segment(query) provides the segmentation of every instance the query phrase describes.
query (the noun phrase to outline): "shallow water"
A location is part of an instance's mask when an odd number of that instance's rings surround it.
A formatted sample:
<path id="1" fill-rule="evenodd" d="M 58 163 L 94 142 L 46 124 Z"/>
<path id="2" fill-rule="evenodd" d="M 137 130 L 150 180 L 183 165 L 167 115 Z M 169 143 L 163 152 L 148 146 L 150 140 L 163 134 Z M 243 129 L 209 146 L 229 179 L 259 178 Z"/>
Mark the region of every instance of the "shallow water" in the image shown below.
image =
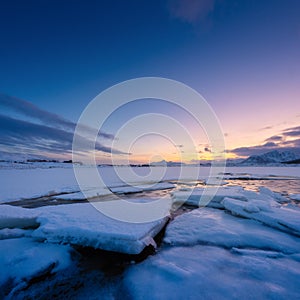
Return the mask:
<path id="1" fill-rule="evenodd" d="M 271 180 L 273 179 L 263 180 L 240 180 L 235 179 L 231 180 L 226 180 L 226 182 L 228 182 L 227 186 L 229 186 L 236 185 L 241 186 L 248 190 L 256 191 L 257 192 L 260 186 L 266 187 L 273 191 L 273 192 L 277 192 L 283 195 L 283 196 L 287 196 L 290 194 L 299 194 L 300 192 L 300 179 L 279 179 Z"/>

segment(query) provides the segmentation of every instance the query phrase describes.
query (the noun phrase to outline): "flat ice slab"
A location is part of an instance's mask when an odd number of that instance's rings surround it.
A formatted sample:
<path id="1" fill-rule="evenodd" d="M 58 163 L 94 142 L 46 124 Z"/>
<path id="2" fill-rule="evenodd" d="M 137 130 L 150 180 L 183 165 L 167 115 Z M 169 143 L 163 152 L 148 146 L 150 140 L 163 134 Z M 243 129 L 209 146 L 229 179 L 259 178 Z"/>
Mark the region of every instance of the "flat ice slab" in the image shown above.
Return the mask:
<path id="1" fill-rule="evenodd" d="M 231 248 L 235 247 L 277 251 L 288 254 L 296 253 L 300 253 L 300 239 L 291 235 L 285 233 L 266 226 L 256 221 L 233 216 L 221 210 L 209 208 L 200 208 L 179 216 L 168 225 L 165 233 L 164 242 L 171 245 L 192 246 L 197 244 L 206 245 L 213 245 L 227 248 Z"/>
<path id="2" fill-rule="evenodd" d="M 62 243 L 78 245 L 85 247 L 91 247 L 111 251 L 121 252 L 131 254 L 138 254 L 148 245 L 156 246 L 154 238 L 167 222 L 168 216 L 156 221 L 145 223 L 129 223 L 116 220 L 106 216 L 98 211 L 89 203 L 80 203 L 78 204 L 72 204 L 42 207 L 34 209 L 29 209 L 7 205 L 0 205 L 0 233 L 0 237 L 18 236 L 22 236 L 25 232 L 15 229 L 30 228 L 35 230 L 30 231 L 26 230 L 26 236 L 30 236 L 53 243 Z M 13 230 L 7 231 L 10 227 Z M 141 202 L 138 198 L 136 202 Z"/>
<path id="3" fill-rule="evenodd" d="M 124 275 L 124 286 L 128 299 L 149 299 L 149 294 L 151 299 L 237 299 L 298 299 L 300 292 L 299 280 L 300 272 L 300 262 L 290 256 L 284 256 L 268 251 L 247 250 L 243 251 L 235 250 L 230 251 L 217 247 L 199 245 L 191 247 L 171 247 L 162 249 L 159 253 L 136 265 L 132 265 Z"/>
<path id="4" fill-rule="evenodd" d="M 230 211 L 232 214 L 243 217 L 259 221 L 269 226 L 291 233 L 300 236 L 300 211 L 297 207 L 293 208 L 289 207 L 275 207 L 267 201 L 257 200 L 250 200 L 246 202 L 230 198 L 225 198 L 222 202 L 226 210 Z"/>
<path id="5" fill-rule="evenodd" d="M 148 223 L 127 223 L 110 218 L 101 213 L 97 210 L 89 203 L 81 203 L 79 204 L 61 205 L 49 207 L 44 207 L 37 209 L 40 213 L 37 222 L 41 224 L 31 235 L 37 238 L 41 238 L 54 243 L 65 243 L 96 248 L 111 251 L 121 252 L 131 254 L 139 254 L 146 246 L 150 245 L 156 246 L 154 238 L 167 222 L 168 217 Z"/>

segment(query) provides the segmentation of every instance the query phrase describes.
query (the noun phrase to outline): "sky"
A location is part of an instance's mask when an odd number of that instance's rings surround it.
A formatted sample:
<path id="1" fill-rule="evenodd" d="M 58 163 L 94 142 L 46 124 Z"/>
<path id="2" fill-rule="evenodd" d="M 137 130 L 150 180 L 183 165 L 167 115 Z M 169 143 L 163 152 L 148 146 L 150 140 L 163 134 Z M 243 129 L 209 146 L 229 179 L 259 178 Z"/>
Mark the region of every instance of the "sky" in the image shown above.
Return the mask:
<path id="1" fill-rule="evenodd" d="M 0 153 L 3 158 L 11 154 L 22 158 L 31 156 L 64 159 L 70 158 L 74 128 L 83 111 L 93 98 L 106 89 L 116 84 L 133 78 L 154 76 L 172 79 L 188 85 L 203 96 L 216 114 L 224 134 L 228 158 L 246 157 L 276 149 L 299 151 L 300 141 L 300 0 L 245 0 L 241 1 L 229 0 L 102 1 L 64 0 L 2 0 L 0 4 Z M 147 99 L 143 101 L 137 101 L 119 109 L 106 120 L 98 135 L 96 146 L 97 156 L 101 162 L 108 162 L 112 150 L 118 161 L 147 162 L 154 159 L 179 160 L 190 161 L 210 158 L 211 146 L 203 128 L 199 127 L 185 112 L 159 101 Z M 118 131 L 127 122 L 140 115 L 150 113 L 166 114 L 181 123 L 193 138 L 193 147 L 180 142 L 175 144 L 166 137 L 147 135 L 128 144 L 126 132 L 118 136 Z M 92 129 L 86 128 L 84 139 L 88 139 Z"/>

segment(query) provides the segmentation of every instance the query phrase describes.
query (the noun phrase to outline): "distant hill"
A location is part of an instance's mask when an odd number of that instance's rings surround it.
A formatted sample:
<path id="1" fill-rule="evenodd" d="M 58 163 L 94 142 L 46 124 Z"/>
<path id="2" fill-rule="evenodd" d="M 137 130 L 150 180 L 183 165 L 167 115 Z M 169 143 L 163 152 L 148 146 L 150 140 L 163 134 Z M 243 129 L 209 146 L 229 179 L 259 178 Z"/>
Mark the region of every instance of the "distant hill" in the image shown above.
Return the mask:
<path id="1" fill-rule="evenodd" d="M 240 163 L 240 165 L 266 165 L 270 164 L 287 163 L 292 164 L 293 161 L 298 161 L 300 158 L 294 153 L 290 151 L 282 151 L 275 150 L 259 155 L 254 155 L 249 157 Z"/>
<path id="2" fill-rule="evenodd" d="M 150 166 L 166 166 L 170 167 L 179 166 L 185 165 L 185 164 L 181 162 L 177 162 L 169 161 L 161 160 L 163 161 L 156 162 L 152 162 L 151 161 Z"/>

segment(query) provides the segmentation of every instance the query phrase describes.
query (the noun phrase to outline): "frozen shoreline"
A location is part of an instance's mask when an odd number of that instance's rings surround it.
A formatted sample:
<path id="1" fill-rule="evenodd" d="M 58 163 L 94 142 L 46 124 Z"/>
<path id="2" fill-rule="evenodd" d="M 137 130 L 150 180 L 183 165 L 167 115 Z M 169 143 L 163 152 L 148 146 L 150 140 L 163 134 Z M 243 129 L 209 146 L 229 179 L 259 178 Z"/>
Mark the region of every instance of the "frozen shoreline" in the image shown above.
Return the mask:
<path id="1" fill-rule="evenodd" d="M 149 290 L 153 290 L 152 299 L 159 299 L 163 297 L 198 299 L 200 294 L 204 298 L 215 298 L 265 297 L 269 295 L 279 299 L 294 298 L 300 294 L 300 212 L 297 188 L 289 197 L 262 187 L 256 191 L 234 186 L 233 182 L 243 182 L 233 178 L 241 177 L 247 180 L 261 182 L 279 182 L 288 191 L 289 186 L 284 184 L 300 179 L 300 168 L 283 168 L 267 169 L 227 168 L 225 175 L 230 184 L 224 183 L 207 207 L 197 209 L 199 198 L 204 190 L 208 169 L 203 169 L 197 181 L 174 181 L 178 168 L 170 168 L 161 182 L 155 185 L 151 182 L 141 182 L 134 185 L 122 185 L 108 168 L 104 168 L 111 190 L 131 201 L 142 203 L 155 200 L 163 195 L 175 203 L 188 195 L 189 212 L 182 213 L 170 221 L 156 254 L 142 259 L 129 256 L 122 262 L 122 254 L 111 254 L 116 259 L 111 268 L 120 261 L 123 266 L 116 275 L 108 276 L 109 265 L 96 267 L 100 257 L 107 257 L 101 250 L 107 250 L 128 253 L 140 253 L 146 246 L 157 247 L 154 238 L 166 223 L 167 219 L 140 225 L 119 223 L 99 214 L 90 203 L 72 203 L 82 199 L 72 175 L 72 169 L 0 170 L 2 202 L 29 197 L 32 202 L 41 201 L 39 197 L 59 201 L 63 200 L 70 204 L 46 206 L 29 209 L 0 203 L 0 248 L 4 251 L 0 261 L 0 268 L 7 271 L 1 278 L 2 298 L 39 298 L 47 287 L 49 296 L 61 293 L 75 299 L 90 297 L 137 299 L 149 297 Z M 93 247 L 97 251 L 89 261 L 95 268 L 85 267 L 81 264 L 87 259 L 84 253 L 89 253 Z M 92 200 L 95 196 L 104 197 L 103 190 L 92 187 L 89 191 Z"/>

